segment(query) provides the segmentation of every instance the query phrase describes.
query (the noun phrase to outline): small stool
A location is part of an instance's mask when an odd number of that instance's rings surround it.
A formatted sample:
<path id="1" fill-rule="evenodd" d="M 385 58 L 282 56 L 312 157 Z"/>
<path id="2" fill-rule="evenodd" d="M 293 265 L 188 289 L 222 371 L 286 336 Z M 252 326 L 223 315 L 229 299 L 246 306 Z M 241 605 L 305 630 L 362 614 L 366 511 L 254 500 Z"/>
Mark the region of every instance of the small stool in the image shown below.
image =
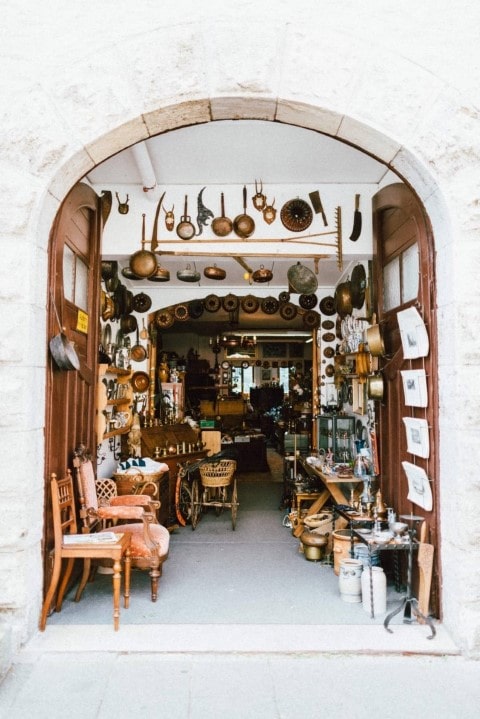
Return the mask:
<path id="1" fill-rule="evenodd" d="M 328 541 L 326 535 L 318 534 L 306 530 L 301 534 L 300 539 L 303 546 L 305 558 L 311 561 L 318 561 L 323 559 Z"/>

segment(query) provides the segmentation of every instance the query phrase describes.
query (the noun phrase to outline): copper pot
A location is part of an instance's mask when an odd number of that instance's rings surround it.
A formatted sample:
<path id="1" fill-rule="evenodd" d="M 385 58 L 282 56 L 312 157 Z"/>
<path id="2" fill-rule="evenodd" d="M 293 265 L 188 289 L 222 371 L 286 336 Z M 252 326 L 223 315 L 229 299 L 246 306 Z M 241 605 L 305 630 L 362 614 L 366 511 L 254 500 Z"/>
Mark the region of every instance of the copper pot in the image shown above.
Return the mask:
<path id="1" fill-rule="evenodd" d="M 371 375 L 367 377 L 367 395 L 369 399 L 378 400 L 382 400 L 384 395 L 384 383 L 383 376 L 379 373 Z"/>
<path id="2" fill-rule="evenodd" d="M 225 270 L 214 265 L 213 267 L 211 266 L 204 268 L 204 276 L 209 279 L 220 280 L 224 280 L 226 276 L 226 272 Z"/>
<path id="3" fill-rule="evenodd" d="M 257 283 L 263 283 L 270 282 L 273 277 L 273 272 L 270 270 L 265 268 L 261 264 L 260 268 L 252 273 L 252 280 Z"/>
<path id="4" fill-rule="evenodd" d="M 383 356 L 385 353 L 385 348 L 383 339 L 380 327 L 377 323 L 366 329 L 366 339 L 368 346 L 369 351 L 372 356 Z"/>

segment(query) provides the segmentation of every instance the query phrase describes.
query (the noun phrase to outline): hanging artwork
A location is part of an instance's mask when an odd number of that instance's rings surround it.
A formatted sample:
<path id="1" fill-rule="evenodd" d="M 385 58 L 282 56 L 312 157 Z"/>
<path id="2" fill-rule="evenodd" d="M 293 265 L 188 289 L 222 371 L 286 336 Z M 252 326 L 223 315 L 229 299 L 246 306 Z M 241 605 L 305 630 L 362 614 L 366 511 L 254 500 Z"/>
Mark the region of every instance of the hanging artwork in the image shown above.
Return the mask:
<path id="1" fill-rule="evenodd" d="M 409 490 L 407 499 L 427 511 L 431 511 L 433 507 L 433 501 L 431 489 L 427 474 L 422 468 L 408 462 L 404 461 L 402 465 L 407 477 Z"/>
<path id="2" fill-rule="evenodd" d="M 403 353 L 405 359 L 412 359 L 427 356 L 429 351 L 429 343 L 428 334 L 425 325 L 421 316 L 414 307 L 410 307 L 397 313 L 397 317 L 402 341 Z"/>
<path id="3" fill-rule="evenodd" d="M 428 425 L 426 420 L 407 417 L 403 417 L 403 421 L 405 425 L 407 441 L 407 451 L 417 456 L 424 458 L 429 458 L 429 444 Z"/>
<path id="4" fill-rule="evenodd" d="M 426 374 L 424 369 L 419 369 L 417 370 L 409 370 L 401 371 L 404 393 L 404 398 L 406 406 L 427 407 L 428 401 L 427 391 Z"/>

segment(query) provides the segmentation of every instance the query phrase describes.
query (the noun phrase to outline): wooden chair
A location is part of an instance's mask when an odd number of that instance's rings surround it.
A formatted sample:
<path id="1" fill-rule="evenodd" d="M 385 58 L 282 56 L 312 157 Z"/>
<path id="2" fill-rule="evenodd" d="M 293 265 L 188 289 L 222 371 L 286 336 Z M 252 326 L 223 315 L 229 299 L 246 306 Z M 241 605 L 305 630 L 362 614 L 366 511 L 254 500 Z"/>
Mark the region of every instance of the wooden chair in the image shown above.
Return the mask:
<path id="1" fill-rule="evenodd" d="M 43 604 L 40 621 L 40 630 L 44 631 L 48 614 L 59 583 L 63 559 L 67 560 L 66 569 L 58 590 L 55 606 L 57 613 L 61 610 L 64 596 L 72 571 L 75 559 L 81 559 L 90 566 L 91 561 L 105 558 L 113 560 L 113 598 L 114 608 L 113 617 L 115 630 L 119 629 L 121 573 L 122 559 L 125 565 L 124 606 L 128 609 L 130 585 L 130 550 L 131 536 L 127 533 L 118 533 L 116 541 L 103 541 L 99 535 L 97 541 L 93 542 L 85 535 L 77 534 L 77 526 L 73 478 L 70 470 L 67 470 L 66 478 L 58 480 L 54 472 L 51 477 L 51 491 L 54 537 L 54 561 L 51 581 Z M 81 598 L 77 591 L 76 602 Z"/>
<path id="2" fill-rule="evenodd" d="M 117 520 L 117 524 L 108 530 L 114 532 L 131 534 L 131 554 L 132 567 L 149 570 L 151 581 L 151 600 L 156 601 L 158 594 L 158 581 L 161 576 L 163 563 L 168 557 L 170 535 L 167 529 L 158 523 L 156 512 L 161 503 L 148 495 L 120 495 L 111 497 L 108 505 L 100 506 L 97 497 L 93 464 L 83 448 L 78 448 L 75 453 L 74 464 L 78 487 L 80 506 L 80 513 L 83 523 L 84 531 L 89 532 L 96 528 L 97 524 L 105 520 Z M 79 589 L 80 595 L 89 577 L 90 566 L 85 566 Z M 137 521 L 133 522 L 121 523 L 132 519 Z"/>

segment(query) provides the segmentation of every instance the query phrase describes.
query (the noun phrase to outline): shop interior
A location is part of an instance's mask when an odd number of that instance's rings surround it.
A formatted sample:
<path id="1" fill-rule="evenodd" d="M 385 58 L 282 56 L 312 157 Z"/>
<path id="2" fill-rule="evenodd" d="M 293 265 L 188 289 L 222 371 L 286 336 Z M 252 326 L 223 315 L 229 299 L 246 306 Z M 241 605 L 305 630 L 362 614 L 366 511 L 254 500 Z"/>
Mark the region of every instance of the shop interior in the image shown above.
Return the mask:
<path id="1" fill-rule="evenodd" d="M 141 587 L 143 621 L 243 621 L 263 622 L 352 623 L 402 621 L 400 610 L 410 603 L 413 541 L 420 530 L 419 522 L 400 519 L 384 499 L 375 436 L 378 403 L 384 398 L 379 368 L 385 351 L 376 318 L 371 200 L 376 191 L 400 179 L 379 162 L 355 149 L 318 133 L 260 122 L 228 122 L 181 129 L 146 141 L 115 155 L 84 178 L 105 201 L 100 279 L 100 340 L 97 391 L 95 474 L 98 482 L 112 478 L 118 494 L 145 493 L 161 501 L 156 518 L 170 533 L 170 556 L 159 585 L 159 600 L 150 606 L 148 588 Z M 107 567 L 99 578 L 97 602 L 109 602 Z M 207 611 L 212 586 L 224 599 L 221 610 Z M 414 609 L 428 616 L 428 584 Z M 195 596 L 195 608 L 178 609 L 178 596 Z M 306 599 L 313 592 L 326 598 L 321 612 Z M 241 581 L 252 584 L 249 602 L 234 576 L 237 565 Z M 88 620 L 93 609 L 79 606 L 74 621 Z M 219 464 L 226 466 L 224 479 L 213 476 Z M 268 600 L 272 593 L 284 598 L 274 605 Z M 413 281 L 409 290 L 413 298 L 417 290 Z M 67 621 L 59 612 L 54 621 Z"/>

